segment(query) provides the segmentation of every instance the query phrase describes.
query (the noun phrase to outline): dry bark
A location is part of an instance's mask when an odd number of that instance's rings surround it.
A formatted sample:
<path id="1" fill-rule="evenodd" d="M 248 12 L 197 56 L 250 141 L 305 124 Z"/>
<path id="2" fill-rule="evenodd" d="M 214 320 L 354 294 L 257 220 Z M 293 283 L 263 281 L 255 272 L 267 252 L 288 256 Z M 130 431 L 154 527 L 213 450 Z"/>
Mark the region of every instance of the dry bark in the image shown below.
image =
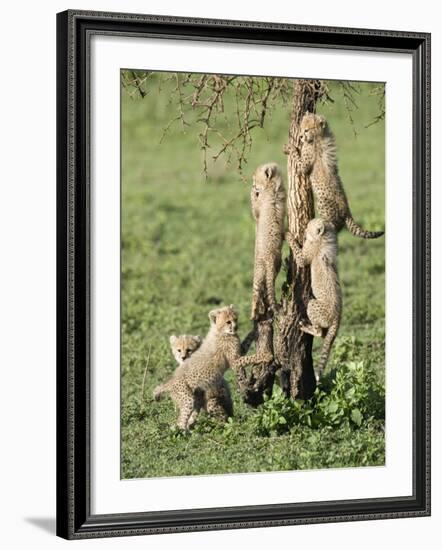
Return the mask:
<path id="1" fill-rule="evenodd" d="M 238 374 L 238 384 L 243 397 L 244 402 L 255 407 L 263 403 L 265 395 L 270 396 L 272 392 L 275 377 L 275 373 L 278 367 L 275 361 L 271 361 L 254 365 L 247 376 L 246 369 L 242 369 Z M 259 354 L 265 353 L 274 356 L 273 343 L 273 322 L 270 318 L 269 320 L 262 319 L 255 323 L 256 353 Z"/>

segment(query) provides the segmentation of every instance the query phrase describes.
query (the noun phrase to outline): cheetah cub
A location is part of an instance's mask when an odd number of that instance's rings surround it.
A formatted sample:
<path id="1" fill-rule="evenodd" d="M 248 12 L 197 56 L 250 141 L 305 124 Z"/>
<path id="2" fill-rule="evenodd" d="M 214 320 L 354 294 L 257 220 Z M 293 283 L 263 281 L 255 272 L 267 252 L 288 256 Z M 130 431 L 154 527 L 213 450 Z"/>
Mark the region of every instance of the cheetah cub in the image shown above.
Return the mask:
<path id="1" fill-rule="evenodd" d="M 162 393 L 167 392 L 180 410 L 177 424 L 180 429 L 187 430 L 193 425 L 203 404 L 202 397 L 204 392 L 216 390 L 222 383 L 224 373 L 241 354 L 241 344 L 237 332 L 238 316 L 232 305 L 209 311 L 210 328 L 200 347 L 179 366 L 171 378 L 165 383 L 154 389 L 154 399 L 159 399 Z"/>
<path id="2" fill-rule="evenodd" d="M 338 233 L 345 224 L 347 228 L 354 236 L 370 239 L 377 238 L 383 235 L 383 231 L 376 232 L 365 230 L 356 223 L 351 214 L 347 199 L 338 170 L 335 140 L 326 120 L 323 116 L 310 113 L 306 113 L 300 123 L 300 148 L 298 161 L 302 174 L 309 175 L 315 197 L 315 205 L 319 217 L 331 223 Z"/>
<path id="3" fill-rule="evenodd" d="M 202 408 L 208 413 L 225 422 L 228 417 L 233 416 L 233 406 L 229 384 L 224 378 L 221 378 L 219 385 L 215 388 L 209 389 L 203 393 L 201 397 L 202 401 Z M 172 335 L 170 339 L 171 350 L 179 366 L 185 364 L 185 360 L 189 358 L 195 350 L 199 348 L 201 344 L 201 339 L 199 336 L 183 335 L 178 336 Z"/>
<path id="4" fill-rule="evenodd" d="M 202 341 L 200 336 L 187 335 L 183 335 L 177 336 L 172 334 L 169 339 L 170 344 L 172 353 L 178 365 L 181 365 L 185 360 L 191 356 L 194 351 L 200 347 Z"/>
<path id="5" fill-rule="evenodd" d="M 256 321 L 265 314 L 263 299 L 267 301 L 268 306 L 271 311 L 276 311 L 275 286 L 275 280 L 281 266 L 281 253 L 284 230 L 284 222 L 286 195 L 280 170 L 274 162 L 259 166 L 256 170 L 253 177 L 253 183 L 251 191 L 251 202 L 252 212 L 256 223 L 255 242 L 255 254 L 253 288 L 251 319 Z"/>
<path id="6" fill-rule="evenodd" d="M 314 297 L 309 301 L 307 308 L 307 315 L 311 324 L 301 324 L 301 330 L 314 336 L 323 336 L 324 340 L 316 373 L 317 381 L 321 377 L 328 360 L 332 345 L 335 339 L 340 324 L 342 307 L 342 294 L 337 271 L 337 236 L 336 231 L 332 224 L 316 217 L 307 224 L 304 246 L 301 249 L 291 233 L 286 233 L 286 239 L 295 256 L 296 262 L 302 267 L 310 264 L 312 293 Z"/>

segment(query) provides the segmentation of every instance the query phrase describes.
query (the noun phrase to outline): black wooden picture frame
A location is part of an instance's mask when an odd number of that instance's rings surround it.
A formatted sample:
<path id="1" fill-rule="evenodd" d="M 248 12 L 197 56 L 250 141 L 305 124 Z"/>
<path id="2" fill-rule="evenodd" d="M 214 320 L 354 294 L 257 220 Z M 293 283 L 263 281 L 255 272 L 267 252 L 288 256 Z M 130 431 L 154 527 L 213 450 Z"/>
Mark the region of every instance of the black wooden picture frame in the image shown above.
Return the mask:
<path id="1" fill-rule="evenodd" d="M 57 535 L 68 539 L 166 533 L 183 531 L 225 529 L 422 516 L 430 515 L 430 34 L 423 33 L 323 27 L 237 21 L 209 20 L 158 16 L 92 12 L 69 10 L 57 15 L 57 347 Z M 413 62 L 413 221 L 413 307 L 413 494 L 409 497 L 390 497 L 386 498 L 246 506 L 238 507 L 92 515 L 90 509 L 90 258 L 89 232 L 90 218 L 88 158 L 89 138 L 89 98 L 88 81 L 90 37 L 94 34 L 161 37 L 182 40 L 199 40 L 405 53 L 411 54 Z"/>

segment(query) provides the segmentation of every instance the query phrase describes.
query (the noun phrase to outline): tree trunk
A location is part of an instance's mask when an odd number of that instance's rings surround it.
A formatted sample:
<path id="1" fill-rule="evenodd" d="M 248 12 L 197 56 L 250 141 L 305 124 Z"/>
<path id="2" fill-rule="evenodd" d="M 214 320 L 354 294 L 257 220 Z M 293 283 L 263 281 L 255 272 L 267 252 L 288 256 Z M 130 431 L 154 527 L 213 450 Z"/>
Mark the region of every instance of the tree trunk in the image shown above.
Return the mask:
<path id="1" fill-rule="evenodd" d="M 316 386 L 312 357 L 312 336 L 304 333 L 299 328 L 299 322 L 306 319 L 306 306 L 311 296 L 310 268 L 298 268 L 290 252 L 287 268 L 287 278 L 283 288 L 282 310 L 278 318 L 278 334 L 276 342 L 276 354 L 281 370 L 281 386 L 287 397 L 306 399 L 311 398 Z M 293 86 L 293 100 L 288 143 L 283 150 L 287 155 L 287 202 L 288 228 L 301 245 L 303 243 L 305 230 L 308 223 L 314 216 L 313 198 L 309 179 L 297 172 L 295 151 L 299 142 L 299 125 L 305 111 L 314 112 L 316 103 L 322 92 L 320 80 L 295 80 Z"/>
<path id="2" fill-rule="evenodd" d="M 269 362 L 256 364 L 251 368 L 248 377 L 245 373 L 239 373 L 238 380 L 240 390 L 243 396 L 244 402 L 254 407 L 256 407 L 264 402 L 264 396 L 271 397 L 275 377 L 275 373 L 278 367 L 274 360 Z M 262 319 L 255 323 L 254 330 L 254 336 L 256 339 L 256 354 L 268 353 L 272 356 L 274 355 L 273 338 L 273 322 L 271 318 L 266 319 Z"/>

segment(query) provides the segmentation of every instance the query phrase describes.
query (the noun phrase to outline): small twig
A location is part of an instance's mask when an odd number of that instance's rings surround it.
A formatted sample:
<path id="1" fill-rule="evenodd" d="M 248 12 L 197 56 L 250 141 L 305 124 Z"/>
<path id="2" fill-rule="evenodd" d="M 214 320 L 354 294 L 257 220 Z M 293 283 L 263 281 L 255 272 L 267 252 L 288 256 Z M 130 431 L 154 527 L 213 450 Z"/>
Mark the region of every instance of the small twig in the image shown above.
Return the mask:
<path id="1" fill-rule="evenodd" d="M 385 118 L 385 85 L 381 84 L 374 89 L 371 95 L 378 95 L 378 107 L 379 111 L 377 115 L 373 119 L 372 121 L 365 126 L 366 129 L 384 120 Z"/>
<path id="2" fill-rule="evenodd" d="M 356 102 L 355 96 L 360 93 L 357 87 L 349 81 L 339 81 L 339 85 L 341 89 L 342 95 L 347 113 L 348 118 L 355 138 L 357 138 L 358 134 L 352 114 L 352 111 L 357 110 L 358 106 Z"/>
<path id="3" fill-rule="evenodd" d="M 142 383 L 141 392 L 141 405 L 142 405 L 144 401 L 145 383 L 146 377 L 150 359 L 151 347 L 150 345 L 149 348 L 148 355 L 146 361 L 146 365 L 144 371 Z"/>

